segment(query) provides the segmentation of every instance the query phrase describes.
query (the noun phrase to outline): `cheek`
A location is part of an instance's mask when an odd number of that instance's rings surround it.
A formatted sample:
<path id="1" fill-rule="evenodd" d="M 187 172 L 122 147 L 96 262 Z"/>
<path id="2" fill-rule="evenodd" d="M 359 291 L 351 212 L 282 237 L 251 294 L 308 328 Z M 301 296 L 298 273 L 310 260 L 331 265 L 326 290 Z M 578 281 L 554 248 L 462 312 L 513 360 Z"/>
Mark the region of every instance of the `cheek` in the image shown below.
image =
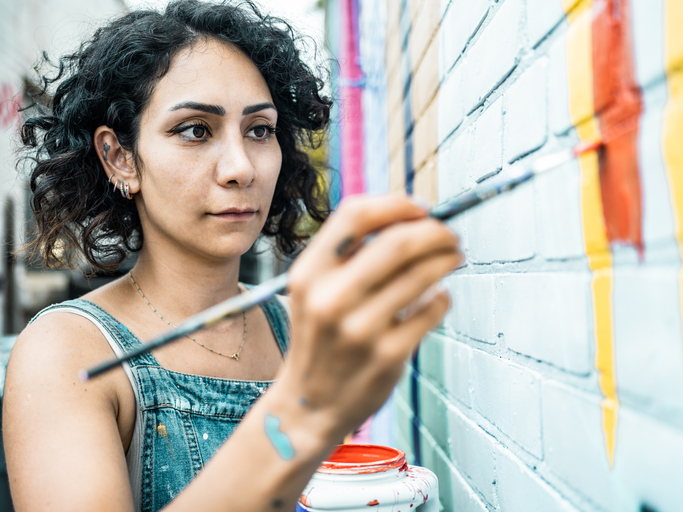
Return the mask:
<path id="1" fill-rule="evenodd" d="M 261 151 L 257 153 L 252 161 L 258 174 L 262 179 L 265 185 L 266 183 L 270 190 L 274 190 L 277 179 L 278 178 L 282 163 L 282 155 L 280 147 L 275 143 L 265 151 Z"/>

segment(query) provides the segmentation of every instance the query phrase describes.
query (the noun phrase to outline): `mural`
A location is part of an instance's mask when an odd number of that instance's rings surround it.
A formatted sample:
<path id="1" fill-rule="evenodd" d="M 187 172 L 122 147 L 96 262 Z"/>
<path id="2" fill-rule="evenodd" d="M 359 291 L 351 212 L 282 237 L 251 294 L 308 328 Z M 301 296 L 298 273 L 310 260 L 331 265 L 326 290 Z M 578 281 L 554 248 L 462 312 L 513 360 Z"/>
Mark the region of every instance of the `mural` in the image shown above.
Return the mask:
<path id="1" fill-rule="evenodd" d="M 368 184 L 388 178 L 388 189 L 410 192 L 432 201 L 452 197 L 558 149 L 599 141 L 601 145 L 528 188 L 491 202 L 451 223 L 461 235 L 469 263 L 445 280 L 454 304 L 443 325 L 428 336 L 406 368 L 393 402 L 394 437 L 385 438 L 407 452 L 410 461 L 430 467 L 440 478 L 440 499 L 445 510 L 679 510 L 683 494 L 664 482 L 683 480 L 683 143 L 683 0 L 356 0 L 331 0 L 328 13 L 345 6 L 362 28 L 344 22 L 357 41 L 361 68 L 358 76 L 386 77 L 383 103 L 380 79 L 360 89 L 364 144 L 363 190 L 382 191 Z M 353 133 L 341 129 L 339 145 L 354 148 Z M 386 147 L 371 139 L 376 131 L 386 138 Z M 373 31 L 367 17 L 380 12 Z M 361 180 L 346 177 L 357 192 Z"/>

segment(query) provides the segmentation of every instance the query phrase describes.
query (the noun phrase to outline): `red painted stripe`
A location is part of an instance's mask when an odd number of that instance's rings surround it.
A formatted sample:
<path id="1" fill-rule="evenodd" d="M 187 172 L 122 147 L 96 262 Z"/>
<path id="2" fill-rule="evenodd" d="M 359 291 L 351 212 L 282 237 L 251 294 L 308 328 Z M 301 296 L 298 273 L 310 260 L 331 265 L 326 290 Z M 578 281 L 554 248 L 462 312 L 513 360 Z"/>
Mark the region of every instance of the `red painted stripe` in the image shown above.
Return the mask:
<path id="1" fill-rule="evenodd" d="M 642 93 L 636 81 L 633 48 L 630 0 L 601 0 L 594 4 L 592 33 L 593 37 L 594 103 L 604 145 L 600 155 L 600 172 L 601 192 L 608 239 L 611 243 L 618 242 L 634 245 L 642 254 L 643 249 L 642 226 L 642 207 L 638 157 L 638 133 L 641 113 L 643 108 Z"/>

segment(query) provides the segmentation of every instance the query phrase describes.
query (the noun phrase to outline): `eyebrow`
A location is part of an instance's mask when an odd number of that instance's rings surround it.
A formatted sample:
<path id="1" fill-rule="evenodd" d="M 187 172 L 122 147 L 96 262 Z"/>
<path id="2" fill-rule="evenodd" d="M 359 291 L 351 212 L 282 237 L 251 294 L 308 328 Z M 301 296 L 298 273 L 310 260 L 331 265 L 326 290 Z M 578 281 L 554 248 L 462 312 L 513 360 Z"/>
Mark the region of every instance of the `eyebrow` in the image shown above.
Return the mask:
<path id="1" fill-rule="evenodd" d="M 277 110 L 274 104 L 270 102 L 261 103 L 245 107 L 242 112 L 243 115 L 247 115 L 267 109 L 272 109 Z"/>
<path id="2" fill-rule="evenodd" d="M 175 111 L 181 109 L 186 109 L 197 110 L 203 112 L 220 116 L 225 116 L 225 110 L 222 106 L 218 105 L 214 105 L 195 102 L 184 102 L 174 106 L 169 109 L 171 111 Z"/>

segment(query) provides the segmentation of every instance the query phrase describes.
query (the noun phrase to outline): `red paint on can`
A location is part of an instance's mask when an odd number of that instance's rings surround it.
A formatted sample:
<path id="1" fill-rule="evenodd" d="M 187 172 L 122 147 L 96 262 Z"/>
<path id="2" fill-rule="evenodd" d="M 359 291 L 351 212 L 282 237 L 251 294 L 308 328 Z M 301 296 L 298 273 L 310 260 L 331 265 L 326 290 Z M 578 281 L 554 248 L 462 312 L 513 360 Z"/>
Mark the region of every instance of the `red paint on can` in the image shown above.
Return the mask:
<path id="1" fill-rule="evenodd" d="M 599 122 L 601 136 L 604 143 L 599 155 L 601 194 L 608 240 L 612 243 L 619 242 L 634 245 L 642 255 L 643 250 L 642 225 L 642 200 L 638 158 L 638 136 L 640 117 L 643 109 L 642 92 L 637 83 L 635 72 L 630 0 L 602 0 L 594 4 L 592 32 L 593 38 L 592 54 L 593 58 L 594 96 L 595 112 Z"/>
<path id="2" fill-rule="evenodd" d="M 407 468 L 405 453 L 400 450 L 386 446 L 355 444 L 338 445 L 328 459 L 323 462 L 317 471 L 321 473 L 338 474 L 353 474 L 376 473 L 396 469 L 404 472 Z"/>
<path id="3" fill-rule="evenodd" d="M 379 504 L 378 500 L 375 499 L 367 503 L 367 506 L 378 506 Z"/>

